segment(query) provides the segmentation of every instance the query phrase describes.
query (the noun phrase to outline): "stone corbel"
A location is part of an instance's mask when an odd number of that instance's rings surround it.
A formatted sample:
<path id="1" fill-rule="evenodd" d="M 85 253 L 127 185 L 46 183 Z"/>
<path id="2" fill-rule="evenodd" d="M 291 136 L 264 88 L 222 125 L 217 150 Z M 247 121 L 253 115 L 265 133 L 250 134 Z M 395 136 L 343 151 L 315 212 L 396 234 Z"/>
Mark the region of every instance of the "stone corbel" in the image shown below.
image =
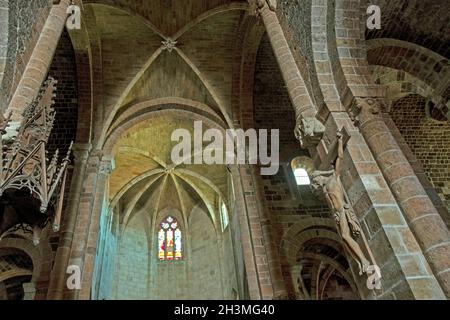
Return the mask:
<path id="1" fill-rule="evenodd" d="M 348 110 L 351 119 L 354 123 L 357 126 L 374 117 L 380 116 L 384 112 L 388 112 L 389 107 L 384 98 L 380 98 L 370 97 L 358 97 L 353 100 Z"/>
<path id="2" fill-rule="evenodd" d="M 86 163 L 88 159 L 92 146 L 90 143 L 75 143 L 72 148 L 72 152 L 74 156 L 75 164 L 80 163 Z"/>
<path id="3" fill-rule="evenodd" d="M 99 173 L 106 176 L 110 175 L 114 168 L 114 163 L 112 157 L 108 156 L 104 156 L 100 162 Z"/>
<path id="4" fill-rule="evenodd" d="M 300 142 L 302 148 L 308 148 L 317 146 L 322 138 L 325 131 L 325 127 L 317 118 L 313 117 L 298 117 L 296 123 L 295 136 Z"/>
<path id="5" fill-rule="evenodd" d="M 275 0 L 257 0 L 257 6 L 259 10 L 262 10 L 266 4 L 267 4 L 269 8 L 271 11 L 275 11 L 277 8 L 277 1 Z"/>

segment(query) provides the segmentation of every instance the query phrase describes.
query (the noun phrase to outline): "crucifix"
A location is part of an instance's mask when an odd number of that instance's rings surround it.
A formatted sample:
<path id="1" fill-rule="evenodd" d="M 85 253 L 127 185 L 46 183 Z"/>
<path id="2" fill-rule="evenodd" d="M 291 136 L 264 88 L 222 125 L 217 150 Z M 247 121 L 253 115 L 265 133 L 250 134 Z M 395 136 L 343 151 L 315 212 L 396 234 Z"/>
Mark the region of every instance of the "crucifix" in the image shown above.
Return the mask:
<path id="1" fill-rule="evenodd" d="M 345 247 L 353 259 L 357 262 L 359 269 L 359 274 L 367 273 L 371 263 L 366 257 L 360 245 L 356 240 L 360 236 L 363 238 L 366 249 L 370 255 L 370 251 L 358 220 L 343 186 L 340 179 L 343 167 L 343 158 L 344 150 L 350 138 L 350 136 L 344 127 L 342 130 L 337 132 L 336 139 L 330 143 L 328 147 L 322 138 L 317 149 L 318 156 L 320 160 L 319 170 L 313 172 L 311 176 L 312 183 L 311 184 L 314 191 L 323 193 L 327 203 L 331 210 L 336 222 L 338 231 L 343 241 Z"/>

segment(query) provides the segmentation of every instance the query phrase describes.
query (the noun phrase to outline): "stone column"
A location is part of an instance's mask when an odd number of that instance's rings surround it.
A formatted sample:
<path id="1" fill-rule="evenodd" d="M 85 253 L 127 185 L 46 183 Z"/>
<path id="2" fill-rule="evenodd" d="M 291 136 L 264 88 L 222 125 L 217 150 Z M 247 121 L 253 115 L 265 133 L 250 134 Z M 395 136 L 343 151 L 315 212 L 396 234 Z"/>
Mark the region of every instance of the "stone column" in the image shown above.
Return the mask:
<path id="1" fill-rule="evenodd" d="M 264 194 L 262 188 L 262 181 L 257 167 L 252 166 L 253 186 L 254 184 L 256 198 L 258 199 L 257 204 L 259 213 L 259 217 L 266 255 L 273 289 L 273 299 L 287 299 L 287 291 L 283 276 L 279 252 L 279 245 L 274 239 L 272 222 L 269 214 L 269 210 L 264 204 Z"/>
<path id="2" fill-rule="evenodd" d="M 96 252 L 100 218 L 106 187 L 107 178 L 111 171 L 111 158 L 102 155 L 102 151 L 96 150 L 92 151 L 87 162 L 85 173 L 83 177 L 82 188 L 71 248 L 70 257 L 68 264 L 78 266 L 81 272 L 81 289 L 72 290 L 66 289 L 64 295 L 64 299 L 77 299 L 86 300 L 90 299 L 92 276 L 94 269 L 94 260 Z"/>
<path id="3" fill-rule="evenodd" d="M 391 117 L 387 112 L 383 113 L 383 118 L 391 133 L 397 142 L 400 148 L 410 164 L 419 180 L 427 193 L 430 199 L 441 216 L 446 225 L 450 230 L 450 213 L 437 192 L 435 188 L 431 182 L 428 178 L 424 168 L 413 152 Z"/>
<path id="4" fill-rule="evenodd" d="M 56 253 L 54 265 L 51 276 L 47 299 L 61 299 L 66 285 L 66 272 L 70 255 L 70 251 L 74 234 L 74 230 L 79 206 L 81 193 L 83 186 L 84 179 L 83 179 L 91 145 L 89 144 L 73 144 L 72 151 L 74 155 L 74 165 L 72 173 L 72 179 L 70 189 L 67 190 L 71 193 L 69 195 L 67 207 L 64 213 L 60 233 L 60 239 L 58 248 Z"/>
<path id="5" fill-rule="evenodd" d="M 9 105 L 7 112 L 12 112 L 12 121 L 19 124 L 22 118 L 22 113 L 25 107 L 36 97 L 47 74 L 55 52 L 58 43 L 67 19 L 67 15 L 66 10 L 70 4 L 70 0 L 61 0 L 59 4 L 53 5 L 34 49 L 16 90 Z"/>
<path id="6" fill-rule="evenodd" d="M 447 297 L 450 298 L 450 232 L 415 174 L 413 169 L 400 148 L 383 119 L 381 113 L 385 101 L 375 98 L 355 98 L 349 112 L 357 123 L 381 170 L 400 207 L 409 226 L 417 240 L 435 276 Z"/>
<path id="7" fill-rule="evenodd" d="M 276 6 L 276 1 L 265 1 L 261 0 L 257 2 L 258 10 L 263 22 L 275 56 L 295 112 L 297 126 L 295 134 L 305 148 L 310 146 L 313 141 L 307 141 L 300 136 L 305 134 L 305 125 L 317 134 L 312 134 L 313 132 L 306 133 L 307 137 L 320 140 L 321 135 L 316 133 L 324 132 L 324 127 L 315 117 L 317 112 L 313 102 L 308 92 L 305 84 L 288 44 L 277 16 L 274 10 Z M 298 132 L 299 129 L 304 132 Z"/>
<path id="8" fill-rule="evenodd" d="M 23 301 L 24 300 L 34 300 L 36 293 L 36 291 L 35 284 L 32 282 L 28 283 L 23 283 L 24 295 Z"/>
<path id="9" fill-rule="evenodd" d="M 3 283 L 5 282 L 0 282 L 0 300 L 8 300 L 8 296 L 5 284 Z"/>
<path id="10" fill-rule="evenodd" d="M 239 222 L 239 229 L 244 258 L 245 268 L 250 297 L 253 300 L 268 300 L 285 298 L 287 294 L 281 268 L 278 252 L 276 245 L 273 241 L 271 223 L 266 212 L 260 203 L 260 198 L 257 181 L 252 168 L 245 165 L 243 166 L 233 166 L 232 171 L 233 183 L 235 194 L 235 207 Z"/>
<path id="11" fill-rule="evenodd" d="M 239 230 L 244 259 L 245 268 L 250 300 L 270 300 L 275 298 L 275 294 L 282 295 L 284 292 L 281 285 L 274 286 L 274 279 L 270 269 L 270 264 L 273 260 L 274 255 L 266 250 L 268 245 L 264 233 L 269 231 L 266 226 L 267 221 L 261 220 L 256 191 L 252 175 L 252 170 L 249 166 L 232 166 L 233 185 L 235 192 L 235 213 L 239 221 Z"/>

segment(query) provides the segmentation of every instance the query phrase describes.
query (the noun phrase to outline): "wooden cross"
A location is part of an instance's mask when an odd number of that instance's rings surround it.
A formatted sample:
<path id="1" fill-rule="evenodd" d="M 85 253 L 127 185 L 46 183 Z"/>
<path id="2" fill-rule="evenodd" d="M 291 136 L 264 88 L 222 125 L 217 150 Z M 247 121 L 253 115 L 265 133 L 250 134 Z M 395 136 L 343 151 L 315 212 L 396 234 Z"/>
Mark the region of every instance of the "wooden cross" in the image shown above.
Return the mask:
<path id="1" fill-rule="evenodd" d="M 338 135 L 334 136 L 332 141 L 328 143 L 323 139 L 321 140 L 316 148 L 317 154 L 315 161 L 315 167 L 319 170 L 324 171 L 328 170 L 332 170 L 335 162 L 338 157 Z M 339 132 L 342 136 L 343 146 L 344 151 L 351 137 L 346 128 L 344 126 Z"/>

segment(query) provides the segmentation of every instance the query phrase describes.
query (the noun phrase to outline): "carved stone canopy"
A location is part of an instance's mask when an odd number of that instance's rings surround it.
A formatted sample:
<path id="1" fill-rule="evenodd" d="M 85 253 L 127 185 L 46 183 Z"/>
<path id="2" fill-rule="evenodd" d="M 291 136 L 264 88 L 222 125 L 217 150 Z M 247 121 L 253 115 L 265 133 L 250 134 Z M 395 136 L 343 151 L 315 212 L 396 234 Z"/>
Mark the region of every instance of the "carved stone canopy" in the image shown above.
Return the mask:
<path id="1" fill-rule="evenodd" d="M 53 109 L 56 81 L 50 77 L 43 85 L 36 99 L 24 110 L 22 123 L 14 130 L 12 135 L 7 133 L 11 122 L 9 117 L 0 119 L 0 129 L 2 136 L 0 140 L 0 202 L 3 211 L 0 217 L 0 235 L 16 223 L 37 223 L 38 219 L 42 224 L 42 219 L 27 216 L 27 221 L 20 221 L 10 212 L 15 211 L 15 216 L 19 215 L 22 206 L 28 206 L 27 212 L 40 213 L 44 217 L 53 217 L 53 227 L 55 231 L 59 229 L 66 177 L 71 147 L 60 163 L 58 149 L 51 159 L 47 158 L 46 146 L 55 120 L 55 110 Z M 5 215 L 9 213 L 8 222 L 5 222 Z M 14 200 L 16 196 L 23 200 Z M 49 216 L 47 211 L 51 207 Z M 26 194 L 28 190 L 28 201 Z"/>

